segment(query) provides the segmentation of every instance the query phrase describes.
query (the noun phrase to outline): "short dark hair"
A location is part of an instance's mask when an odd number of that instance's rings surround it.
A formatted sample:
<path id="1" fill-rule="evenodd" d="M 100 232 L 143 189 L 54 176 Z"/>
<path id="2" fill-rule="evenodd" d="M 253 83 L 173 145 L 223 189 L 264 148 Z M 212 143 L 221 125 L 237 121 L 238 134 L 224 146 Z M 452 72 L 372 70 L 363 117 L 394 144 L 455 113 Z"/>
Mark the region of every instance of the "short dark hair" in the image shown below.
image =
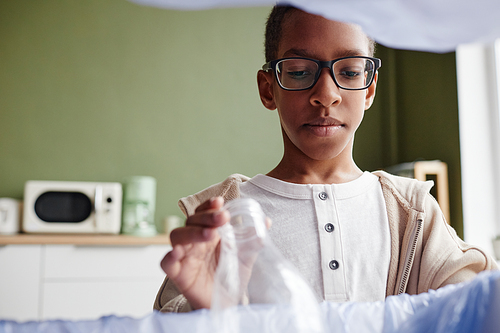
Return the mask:
<path id="1" fill-rule="evenodd" d="M 277 5 L 273 7 L 273 8 L 266 22 L 265 39 L 264 45 L 265 49 L 265 61 L 268 62 L 277 59 L 278 55 L 277 54 L 282 35 L 282 31 L 283 21 L 295 10 L 301 10 L 293 6 L 285 5 Z M 375 41 L 367 36 L 369 44 L 368 46 L 369 50 L 369 56 L 373 56 L 375 51 Z"/>

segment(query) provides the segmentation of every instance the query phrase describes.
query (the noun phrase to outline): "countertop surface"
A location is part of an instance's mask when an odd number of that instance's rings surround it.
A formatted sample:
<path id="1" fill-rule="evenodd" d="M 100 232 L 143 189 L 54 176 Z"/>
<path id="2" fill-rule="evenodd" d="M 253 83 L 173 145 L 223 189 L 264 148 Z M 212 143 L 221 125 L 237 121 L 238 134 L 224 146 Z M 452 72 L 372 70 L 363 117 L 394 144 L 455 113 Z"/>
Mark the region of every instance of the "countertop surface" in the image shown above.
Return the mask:
<path id="1" fill-rule="evenodd" d="M 9 235 L 0 235 L 0 245 L 23 244 L 63 244 L 86 245 L 105 245 L 115 246 L 152 245 L 170 245 L 170 240 L 168 235 L 164 234 L 160 234 L 150 237 L 141 237 L 121 234 L 117 235 L 91 234 L 24 234 Z"/>

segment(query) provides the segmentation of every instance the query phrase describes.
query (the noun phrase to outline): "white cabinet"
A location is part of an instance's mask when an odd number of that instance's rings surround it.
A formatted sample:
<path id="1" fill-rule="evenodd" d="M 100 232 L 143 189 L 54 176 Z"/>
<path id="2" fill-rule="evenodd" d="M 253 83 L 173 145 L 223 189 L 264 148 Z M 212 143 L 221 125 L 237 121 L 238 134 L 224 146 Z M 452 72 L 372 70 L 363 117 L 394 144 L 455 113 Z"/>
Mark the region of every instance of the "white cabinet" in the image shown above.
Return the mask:
<path id="1" fill-rule="evenodd" d="M 145 245 L 75 245 L 63 244 L 19 245 L 0 245 L 0 265 L 2 273 L 0 275 L 0 319 L 11 319 L 19 321 L 54 319 L 78 320 L 85 319 L 95 319 L 105 315 L 131 316 L 137 318 L 144 316 L 151 312 L 156 294 L 165 276 L 159 265 L 162 258 L 171 248 L 168 244 Z"/>
<path id="2" fill-rule="evenodd" d="M 40 283 L 41 245 L 20 245 L 12 246 L 0 246 L 0 319 L 14 319 L 20 321 L 32 320 L 38 318 L 38 312 L 40 288 Z"/>
<path id="3" fill-rule="evenodd" d="M 127 281 L 123 279 L 115 281 L 85 282 L 50 282 L 44 284 L 44 292 L 41 317 L 44 319 L 66 319 L 70 320 L 81 319 L 93 319 L 112 314 L 120 316 L 130 316 L 135 318 L 139 318 L 144 316 L 152 311 L 153 303 L 156 293 L 161 285 L 162 279 L 155 279 L 136 281 Z"/>

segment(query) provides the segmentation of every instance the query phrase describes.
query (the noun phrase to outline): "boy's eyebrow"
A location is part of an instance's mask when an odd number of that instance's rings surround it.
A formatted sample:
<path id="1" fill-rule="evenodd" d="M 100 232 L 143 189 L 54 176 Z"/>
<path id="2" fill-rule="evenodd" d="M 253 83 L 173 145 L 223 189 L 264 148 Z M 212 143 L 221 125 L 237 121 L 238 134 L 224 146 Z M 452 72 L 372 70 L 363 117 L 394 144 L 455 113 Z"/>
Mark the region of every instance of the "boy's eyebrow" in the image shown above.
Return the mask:
<path id="1" fill-rule="evenodd" d="M 290 56 L 296 56 L 316 59 L 320 59 L 318 57 L 304 49 L 297 49 L 293 48 L 286 51 L 283 56 L 285 57 Z M 345 50 L 339 51 L 334 59 L 339 58 L 353 56 L 365 56 L 366 54 L 367 53 L 359 49 L 351 49 L 349 50 Z"/>

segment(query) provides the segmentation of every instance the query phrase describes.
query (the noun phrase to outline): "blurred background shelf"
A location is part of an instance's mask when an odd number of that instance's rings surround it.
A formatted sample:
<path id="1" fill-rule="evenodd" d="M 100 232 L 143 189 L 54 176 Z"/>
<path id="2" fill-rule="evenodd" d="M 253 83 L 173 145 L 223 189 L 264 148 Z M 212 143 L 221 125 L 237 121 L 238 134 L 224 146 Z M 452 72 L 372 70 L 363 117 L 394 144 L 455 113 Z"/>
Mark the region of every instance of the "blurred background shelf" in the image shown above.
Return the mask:
<path id="1" fill-rule="evenodd" d="M 62 244 L 85 245 L 121 246 L 146 245 L 170 245 L 170 241 L 169 236 L 165 234 L 161 234 L 151 237 L 141 237 L 126 235 L 108 235 L 86 234 L 18 234 L 14 235 L 0 235 L 0 245 L 19 244 Z"/>

